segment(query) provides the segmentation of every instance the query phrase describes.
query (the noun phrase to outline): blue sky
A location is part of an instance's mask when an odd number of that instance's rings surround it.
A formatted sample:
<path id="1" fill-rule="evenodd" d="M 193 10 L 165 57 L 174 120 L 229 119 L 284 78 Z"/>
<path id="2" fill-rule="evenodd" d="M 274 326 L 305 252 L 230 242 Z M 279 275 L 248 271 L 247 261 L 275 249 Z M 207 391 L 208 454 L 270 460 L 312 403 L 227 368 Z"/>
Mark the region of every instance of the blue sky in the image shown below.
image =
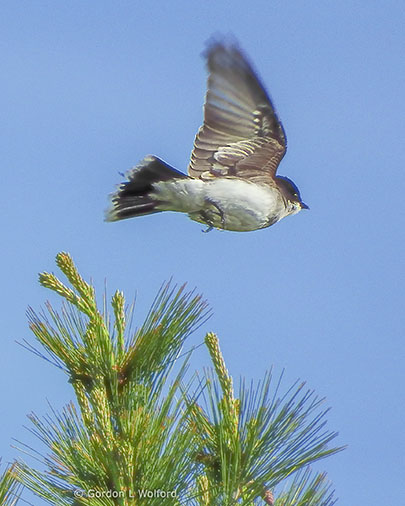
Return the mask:
<path id="1" fill-rule="evenodd" d="M 28 305 L 38 309 L 48 297 L 57 307 L 60 301 L 37 284 L 37 272 L 55 269 L 54 258 L 58 251 L 70 251 L 84 277 L 92 279 L 101 295 L 106 278 L 109 292 L 122 288 L 129 299 L 137 297 L 137 318 L 140 323 L 162 282 L 170 277 L 202 292 L 215 312 L 211 320 L 190 339 L 190 346 L 201 342 L 206 331 L 217 331 L 228 367 L 235 377 L 260 378 L 273 363 L 277 372 L 286 369 L 285 386 L 300 378 L 327 399 L 329 428 L 340 432 L 338 443 L 350 445 L 346 451 L 319 464 L 333 482 L 341 505 L 397 504 L 403 495 L 404 345 L 404 270 L 405 108 L 404 11 L 402 1 L 269 1 L 233 2 L 182 0 L 174 2 L 101 1 L 97 2 L 18 1 L 3 1 L 0 10 L 0 111 L 1 208 L 2 352 L 0 357 L 1 391 L 1 454 L 5 463 L 18 454 L 10 446 L 13 438 L 36 444 L 25 428 L 27 412 L 48 413 L 47 400 L 58 409 L 72 398 L 72 390 L 61 372 L 19 347 L 14 340 L 35 342 L 27 327 L 25 312 Z M 168 213 L 114 223 L 103 223 L 103 212 L 120 174 L 151 152 L 181 170 L 186 170 L 194 136 L 201 122 L 206 73 L 201 55 L 206 40 L 215 32 L 234 34 L 252 61 L 272 97 L 287 133 L 288 150 L 278 173 L 294 179 L 311 210 L 286 219 L 268 229 L 252 233 L 201 232 L 201 226 L 180 215 Z M 195 354 L 193 366 L 200 368 L 209 362 L 201 347 Z"/>

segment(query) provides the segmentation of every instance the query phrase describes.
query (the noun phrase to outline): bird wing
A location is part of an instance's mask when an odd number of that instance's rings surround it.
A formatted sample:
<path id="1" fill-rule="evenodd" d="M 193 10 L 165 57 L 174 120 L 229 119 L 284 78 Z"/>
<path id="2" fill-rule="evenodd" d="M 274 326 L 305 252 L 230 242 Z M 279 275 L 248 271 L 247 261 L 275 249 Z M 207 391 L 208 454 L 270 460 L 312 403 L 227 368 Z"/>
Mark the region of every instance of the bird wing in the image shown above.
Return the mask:
<path id="1" fill-rule="evenodd" d="M 210 44 L 206 53 L 209 75 L 204 110 L 204 121 L 196 136 L 188 170 L 190 176 L 207 180 L 219 177 L 232 177 L 245 178 L 259 182 L 264 181 L 272 183 L 278 166 L 286 151 L 286 136 L 269 97 L 249 63 L 235 44 L 226 45 L 220 41 Z"/>

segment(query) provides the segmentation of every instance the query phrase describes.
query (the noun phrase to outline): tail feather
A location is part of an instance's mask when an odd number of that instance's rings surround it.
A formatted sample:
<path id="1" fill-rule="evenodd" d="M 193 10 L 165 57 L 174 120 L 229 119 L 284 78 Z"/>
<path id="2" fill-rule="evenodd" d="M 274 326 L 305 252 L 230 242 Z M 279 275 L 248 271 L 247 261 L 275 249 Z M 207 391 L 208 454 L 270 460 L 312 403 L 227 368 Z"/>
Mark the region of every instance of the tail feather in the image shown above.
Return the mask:
<path id="1" fill-rule="evenodd" d="M 157 208 L 158 201 L 151 195 L 153 192 L 153 184 L 157 182 L 188 178 L 188 176 L 178 171 L 155 156 L 147 156 L 135 167 L 126 174 L 128 181 L 119 185 L 118 189 L 111 197 L 111 205 L 106 214 L 106 221 L 114 221 L 160 212 L 161 210 Z"/>

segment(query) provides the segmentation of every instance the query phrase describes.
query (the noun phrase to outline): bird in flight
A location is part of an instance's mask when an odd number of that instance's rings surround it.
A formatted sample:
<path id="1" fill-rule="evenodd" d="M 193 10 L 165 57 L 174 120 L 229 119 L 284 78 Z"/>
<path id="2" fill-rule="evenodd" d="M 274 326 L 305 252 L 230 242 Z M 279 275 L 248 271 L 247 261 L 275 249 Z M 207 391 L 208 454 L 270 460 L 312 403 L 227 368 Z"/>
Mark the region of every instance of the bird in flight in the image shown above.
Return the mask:
<path id="1" fill-rule="evenodd" d="M 268 227 L 287 216 L 309 208 L 302 201 L 298 187 L 288 178 L 276 175 L 277 169 L 286 151 L 286 136 L 269 97 L 251 65 L 236 43 L 230 43 L 216 40 L 209 43 L 205 54 L 208 70 L 208 81 L 204 109 L 204 121 L 195 138 L 187 175 L 178 171 L 156 156 L 148 155 L 126 174 L 127 181 L 120 184 L 117 190 L 111 197 L 111 205 L 106 214 L 106 221 L 115 221 L 165 211 L 185 212 L 193 220 L 207 225 L 207 232 L 213 228 L 235 231 L 251 231 Z"/>

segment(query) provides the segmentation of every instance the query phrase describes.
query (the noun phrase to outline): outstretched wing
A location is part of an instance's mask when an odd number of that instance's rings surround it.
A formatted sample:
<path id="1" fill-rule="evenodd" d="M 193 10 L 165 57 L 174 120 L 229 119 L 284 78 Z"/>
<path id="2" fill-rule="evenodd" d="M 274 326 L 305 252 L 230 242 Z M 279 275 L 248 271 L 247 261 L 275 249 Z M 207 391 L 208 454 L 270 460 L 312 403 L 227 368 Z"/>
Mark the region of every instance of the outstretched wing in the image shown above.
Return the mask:
<path id="1" fill-rule="evenodd" d="M 269 182 L 273 179 L 278 166 L 286 150 L 286 137 L 282 126 L 277 117 L 270 99 L 249 63 L 235 44 L 228 45 L 221 42 L 213 42 L 209 47 L 206 54 L 209 73 L 208 86 L 204 108 L 204 122 L 196 136 L 188 170 L 190 176 L 203 179 L 231 176 Z"/>

